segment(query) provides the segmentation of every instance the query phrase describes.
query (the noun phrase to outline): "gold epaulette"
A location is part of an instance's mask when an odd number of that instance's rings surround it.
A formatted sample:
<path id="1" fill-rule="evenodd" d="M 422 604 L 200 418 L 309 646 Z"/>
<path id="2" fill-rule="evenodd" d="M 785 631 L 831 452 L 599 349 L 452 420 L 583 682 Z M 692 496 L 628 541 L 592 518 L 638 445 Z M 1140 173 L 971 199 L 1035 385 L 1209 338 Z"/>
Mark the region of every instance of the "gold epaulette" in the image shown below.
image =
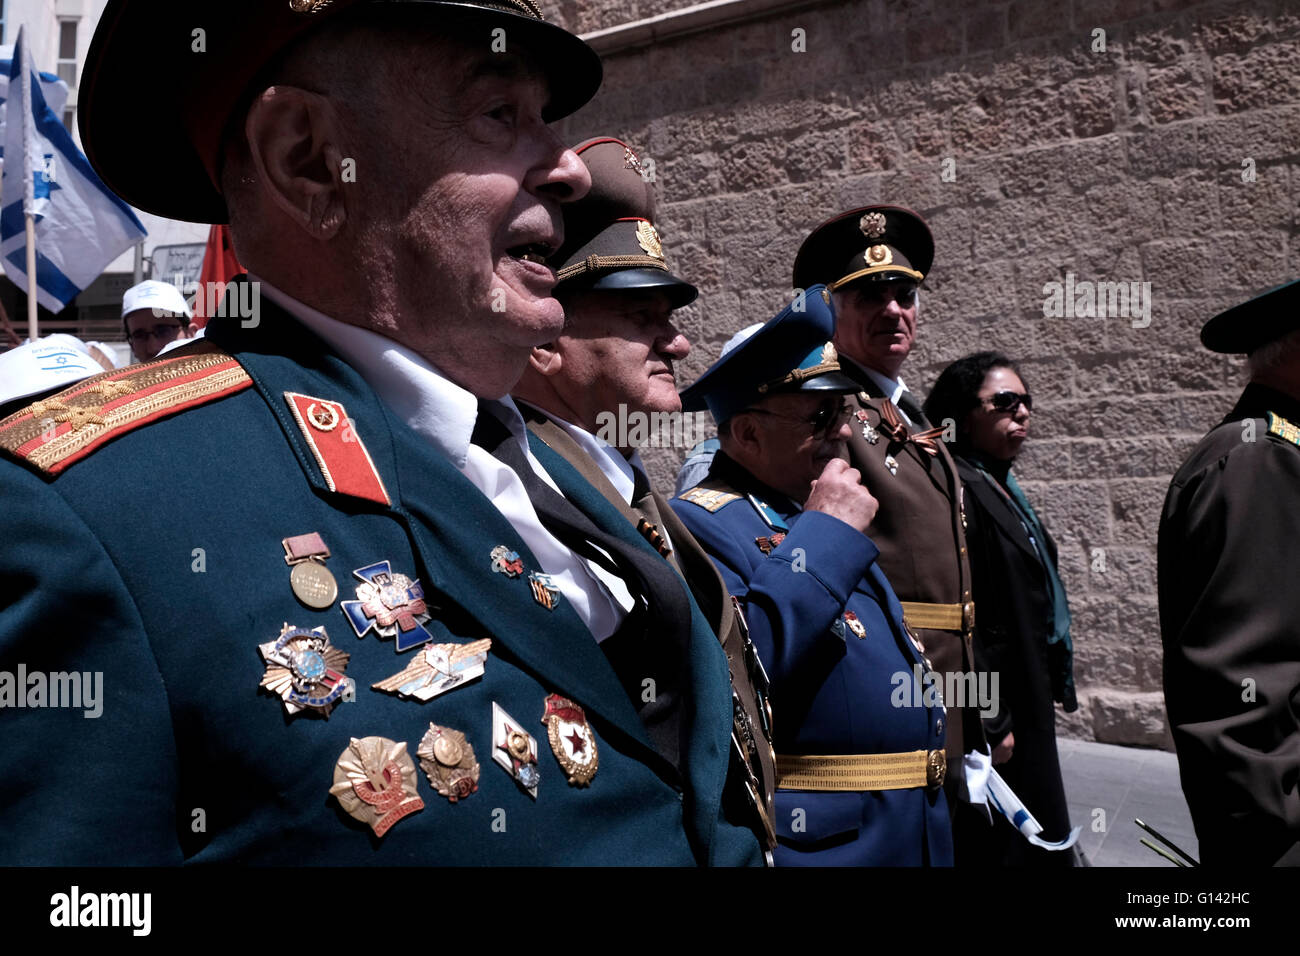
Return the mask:
<path id="1" fill-rule="evenodd" d="M 727 504 L 742 497 L 728 485 L 715 479 L 708 479 L 678 496 L 683 500 L 693 503 L 711 512 L 715 512 Z"/>
<path id="2" fill-rule="evenodd" d="M 1268 433 L 1279 437 L 1300 447 L 1300 427 L 1286 419 L 1270 411 L 1267 416 L 1269 426 Z"/>
<path id="3" fill-rule="evenodd" d="M 111 440 L 154 421 L 246 389 L 253 383 L 238 361 L 213 344 L 204 341 L 183 349 L 185 354 L 130 366 L 87 378 L 54 395 L 33 403 L 0 422 L 0 450 L 53 477 Z"/>

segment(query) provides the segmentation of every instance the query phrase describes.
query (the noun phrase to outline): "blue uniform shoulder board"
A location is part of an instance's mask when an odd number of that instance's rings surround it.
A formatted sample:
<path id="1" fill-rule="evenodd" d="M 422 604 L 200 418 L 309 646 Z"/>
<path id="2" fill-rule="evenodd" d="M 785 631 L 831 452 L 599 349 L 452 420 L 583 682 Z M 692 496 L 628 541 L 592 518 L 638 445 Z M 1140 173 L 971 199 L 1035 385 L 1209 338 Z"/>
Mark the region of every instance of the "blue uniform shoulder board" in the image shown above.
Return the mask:
<path id="1" fill-rule="evenodd" d="M 707 478 L 705 481 L 681 494 L 680 499 L 697 505 L 712 513 L 717 511 L 730 502 L 741 499 L 741 495 L 735 492 L 731 487 L 720 481 Z"/>
<path id="2" fill-rule="evenodd" d="M 1300 447 L 1300 428 L 1286 419 L 1272 412 L 1267 412 L 1268 424 L 1268 433 L 1274 435 L 1294 444 Z"/>

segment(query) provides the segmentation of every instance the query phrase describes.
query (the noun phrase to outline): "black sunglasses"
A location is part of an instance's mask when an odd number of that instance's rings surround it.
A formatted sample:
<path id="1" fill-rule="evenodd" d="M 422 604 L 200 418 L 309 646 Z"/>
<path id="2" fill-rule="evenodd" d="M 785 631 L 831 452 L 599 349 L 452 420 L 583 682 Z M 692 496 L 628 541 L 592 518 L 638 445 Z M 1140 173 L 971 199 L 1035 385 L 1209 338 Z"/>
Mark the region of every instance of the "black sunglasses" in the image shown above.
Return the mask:
<path id="1" fill-rule="evenodd" d="M 826 435 L 849 414 L 849 406 L 841 398 L 839 402 L 822 404 L 810 418 L 798 418 L 755 407 L 745 409 L 745 411 L 763 414 L 812 427 L 812 435 Z"/>
<path id="2" fill-rule="evenodd" d="M 1003 412 L 1015 412 L 1019 405 L 1023 404 L 1027 411 L 1032 411 L 1032 397 L 1027 393 L 1018 393 L 1007 389 L 996 393 L 986 400 L 993 410 Z"/>

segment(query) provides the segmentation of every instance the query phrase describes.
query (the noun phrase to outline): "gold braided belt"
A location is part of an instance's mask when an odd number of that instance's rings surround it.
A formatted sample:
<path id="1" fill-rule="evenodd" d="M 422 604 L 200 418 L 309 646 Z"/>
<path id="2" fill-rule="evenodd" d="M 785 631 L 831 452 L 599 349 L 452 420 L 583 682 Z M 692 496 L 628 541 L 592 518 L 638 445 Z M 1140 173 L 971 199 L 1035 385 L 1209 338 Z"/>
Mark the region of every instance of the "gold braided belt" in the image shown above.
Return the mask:
<path id="1" fill-rule="evenodd" d="M 941 750 L 919 750 L 911 752 L 894 754 L 849 755 L 777 755 L 777 785 L 780 789 L 823 792 L 876 791 L 942 786 L 946 771 L 946 753 Z"/>
<path id="2" fill-rule="evenodd" d="M 967 632 L 973 628 L 974 618 L 974 602 L 964 604 L 941 604 L 901 601 L 905 621 L 912 627 L 921 629 L 944 630 Z"/>

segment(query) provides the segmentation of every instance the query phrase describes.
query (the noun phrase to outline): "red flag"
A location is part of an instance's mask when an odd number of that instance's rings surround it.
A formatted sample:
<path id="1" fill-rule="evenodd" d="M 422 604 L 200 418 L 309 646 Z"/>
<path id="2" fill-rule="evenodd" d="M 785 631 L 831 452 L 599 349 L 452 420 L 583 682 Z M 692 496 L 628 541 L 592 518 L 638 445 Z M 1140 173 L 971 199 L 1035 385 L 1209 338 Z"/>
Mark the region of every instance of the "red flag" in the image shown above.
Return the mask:
<path id="1" fill-rule="evenodd" d="M 214 311 L 219 305 L 221 298 L 219 291 L 236 276 L 245 271 L 236 258 L 228 225 L 211 225 L 200 276 L 198 291 L 193 311 L 195 324 L 204 328 L 208 319 L 207 307 L 210 300 Z"/>

